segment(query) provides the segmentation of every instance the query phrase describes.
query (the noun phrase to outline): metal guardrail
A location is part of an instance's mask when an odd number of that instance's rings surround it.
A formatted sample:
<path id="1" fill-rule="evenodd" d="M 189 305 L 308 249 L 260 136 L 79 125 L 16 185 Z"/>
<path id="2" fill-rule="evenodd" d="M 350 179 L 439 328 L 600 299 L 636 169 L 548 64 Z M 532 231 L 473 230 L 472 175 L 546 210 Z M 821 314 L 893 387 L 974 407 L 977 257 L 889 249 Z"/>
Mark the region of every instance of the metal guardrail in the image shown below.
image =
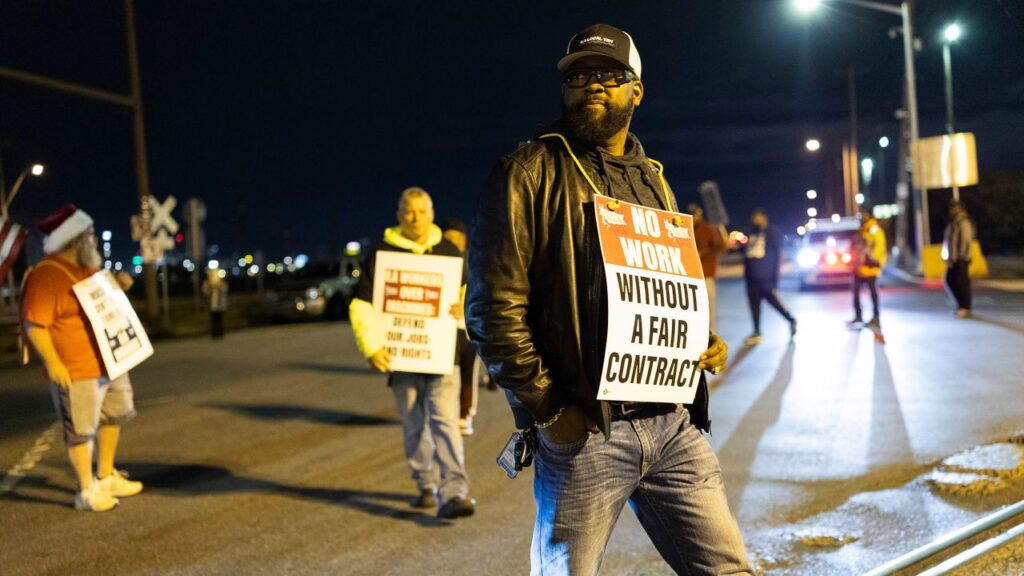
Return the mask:
<path id="1" fill-rule="evenodd" d="M 926 558 L 950 548 L 968 539 L 994 527 L 1016 516 L 1024 514 L 1024 499 L 982 518 L 968 525 L 947 534 L 930 543 L 918 548 L 863 574 L 862 576 L 888 576 L 922 561 Z M 1016 536 L 1024 533 L 1024 524 L 1008 532 L 987 541 L 973 548 L 969 552 L 978 549 L 978 553 L 964 559 L 960 562 L 947 568 L 947 571 L 987 551 L 1006 543 Z M 941 574 L 945 572 L 929 572 L 925 574 Z M 1010 536 L 1011 531 L 1015 534 Z"/>

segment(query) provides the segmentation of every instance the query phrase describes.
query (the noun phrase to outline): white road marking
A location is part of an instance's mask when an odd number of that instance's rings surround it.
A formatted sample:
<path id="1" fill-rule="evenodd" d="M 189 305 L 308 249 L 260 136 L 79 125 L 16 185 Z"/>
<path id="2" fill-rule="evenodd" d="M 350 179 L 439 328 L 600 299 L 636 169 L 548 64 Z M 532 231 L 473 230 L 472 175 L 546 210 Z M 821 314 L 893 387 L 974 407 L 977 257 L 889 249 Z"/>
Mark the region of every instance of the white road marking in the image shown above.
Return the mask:
<path id="1" fill-rule="evenodd" d="M 58 421 L 51 426 L 38 437 L 31 449 L 24 454 L 20 461 L 8 470 L 0 484 L 0 496 L 12 491 L 15 487 L 36 464 L 51 447 L 60 432 L 61 425 Z"/>

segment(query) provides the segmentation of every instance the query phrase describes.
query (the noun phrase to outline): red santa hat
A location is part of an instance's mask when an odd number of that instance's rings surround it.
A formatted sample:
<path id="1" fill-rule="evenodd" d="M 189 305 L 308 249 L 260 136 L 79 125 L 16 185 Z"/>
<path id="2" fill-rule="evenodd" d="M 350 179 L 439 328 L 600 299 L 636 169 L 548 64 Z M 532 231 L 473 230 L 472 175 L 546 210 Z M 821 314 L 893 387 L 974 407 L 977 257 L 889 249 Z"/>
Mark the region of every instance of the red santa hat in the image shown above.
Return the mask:
<path id="1" fill-rule="evenodd" d="M 46 218 L 36 226 L 45 237 L 43 248 L 46 255 L 61 251 L 73 240 L 88 230 L 93 226 L 93 219 L 83 211 L 77 208 L 72 204 L 68 204 Z"/>

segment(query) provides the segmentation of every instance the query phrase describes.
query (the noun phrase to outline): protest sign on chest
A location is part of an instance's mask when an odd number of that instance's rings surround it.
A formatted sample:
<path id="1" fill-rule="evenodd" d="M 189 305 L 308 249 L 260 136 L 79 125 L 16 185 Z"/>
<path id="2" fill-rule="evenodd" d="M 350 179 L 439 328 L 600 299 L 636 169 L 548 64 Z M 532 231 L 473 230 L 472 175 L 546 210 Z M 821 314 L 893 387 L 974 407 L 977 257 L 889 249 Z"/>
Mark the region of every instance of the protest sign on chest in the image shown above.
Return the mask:
<path id="1" fill-rule="evenodd" d="M 692 403 L 700 378 L 700 371 L 697 367 L 699 356 L 707 348 L 709 329 L 708 298 L 702 270 L 693 234 L 692 216 L 659 210 L 597 196 L 594 205 L 607 286 L 608 327 L 598 395 L 599 400 L 681 403 Z"/>
<path id="2" fill-rule="evenodd" d="M 73 290 L 92 327 L 108 377 L 112 380 L 119 377 L 138 365 L 153 354 L 154 350 L 142 325 L 128 298 L 110 271 L 102 270 L 73 285 Z"/>
<path id="3" fill-rule="evenodd" d="M 392 371 L 447 375 L 453 372 L 457 324 L 450 312 L 452 306 L 460 301 L 463 262 L 461 258 L 444 256 L 418 255 L 401 252 L 379 251 L 376 255 L 373 295 L 373 305 L 377 312 L 378 328 L 384 340 L 384 346 L 391 356 Z"/>

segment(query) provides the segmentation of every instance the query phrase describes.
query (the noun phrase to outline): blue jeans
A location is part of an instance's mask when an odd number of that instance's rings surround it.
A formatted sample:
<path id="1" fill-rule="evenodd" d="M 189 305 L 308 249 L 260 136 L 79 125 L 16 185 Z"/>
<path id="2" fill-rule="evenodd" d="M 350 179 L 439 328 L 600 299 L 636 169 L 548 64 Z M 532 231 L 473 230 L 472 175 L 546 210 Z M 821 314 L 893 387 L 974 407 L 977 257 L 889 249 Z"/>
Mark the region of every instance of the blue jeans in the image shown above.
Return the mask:
<path id="1" fill-rule="evenodd" d="M 442 504 L 457 496 L 468 497 L 468 478 L 465 470 L 463 443 L 459 427 L 460 387 L 458 382 L 450 376 L 396 372 L 390 375 L 390 383 L 402 421 L 405 456 L 417 486 L 421 490 L 437 488 Z"/>
<path id="2" fill-rule="evenodd" d="M 661 556 L 678 574 L 693 575 L 751 574 L 738 524 L 729 510 L 718 461 L 708 442 L 691 423 L 685 408 L 667 414 L 612 422 L 610 439 L 591 433 L 571 445 L 553 444 L 541 430 L 535 464 L 534 486 L 537 511 L 531 554 L 532 575 L 597 575 L 611 532 L 627 500 Z"/>

